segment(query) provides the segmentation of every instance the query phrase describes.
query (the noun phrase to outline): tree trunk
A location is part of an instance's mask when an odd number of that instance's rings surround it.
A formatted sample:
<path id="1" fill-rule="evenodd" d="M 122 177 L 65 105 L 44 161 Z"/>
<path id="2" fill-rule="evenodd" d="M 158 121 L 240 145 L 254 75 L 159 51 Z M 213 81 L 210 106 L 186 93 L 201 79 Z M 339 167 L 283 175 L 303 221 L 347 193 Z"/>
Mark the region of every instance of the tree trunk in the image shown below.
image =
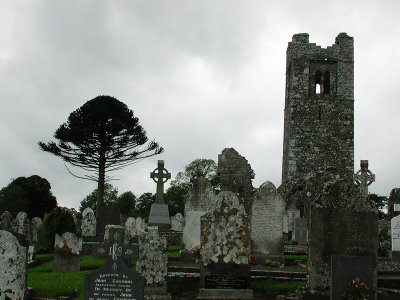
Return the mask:
<path id="1" fill-rule="evenodd" d="M 105 152 L 102 148 L 100 151 L 99 170 L 98 176 L 97 203 L 96 217 L 98 220 L 101 211 L 104 205 L 104 197 L 105 177 L 105 165 L 106 161 L 105 156 Z"/>

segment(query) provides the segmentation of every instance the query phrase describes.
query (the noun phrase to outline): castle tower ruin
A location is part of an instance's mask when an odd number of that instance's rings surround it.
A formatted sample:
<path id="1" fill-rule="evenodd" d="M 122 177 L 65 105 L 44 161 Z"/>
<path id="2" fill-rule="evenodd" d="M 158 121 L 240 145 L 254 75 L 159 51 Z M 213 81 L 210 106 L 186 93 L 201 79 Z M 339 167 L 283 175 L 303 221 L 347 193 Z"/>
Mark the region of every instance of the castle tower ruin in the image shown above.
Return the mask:
<path id="1" fill-rule="evenodd" d="M 309 36 L 306 32 L 294 35 L 287 49 L 285 106 L 284 119 L 284 136 L 282 174 L 282 184 L 299 181 L 312 177 L 317 178 L 319 182 L 341 178 L 352 182 L 354 170 L 354 59 L 353 38 L 344 33 L 340 33 L 336 38 L 335 43 L 326 49 L 309 42 Z"/>

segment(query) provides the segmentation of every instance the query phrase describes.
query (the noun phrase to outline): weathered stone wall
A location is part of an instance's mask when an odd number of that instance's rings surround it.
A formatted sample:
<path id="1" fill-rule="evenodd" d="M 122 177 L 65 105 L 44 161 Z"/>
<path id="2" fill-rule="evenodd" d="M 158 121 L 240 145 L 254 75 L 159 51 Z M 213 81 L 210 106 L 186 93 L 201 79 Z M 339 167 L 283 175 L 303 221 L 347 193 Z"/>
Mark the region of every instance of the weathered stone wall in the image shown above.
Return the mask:
<path id="1" fill-rule="evenodd" d="M 254 189 L 252 184 L 252 180 L 255 174 L 247 160 L 242 156 L 233 148 L 226 148 L 218 156 L 218 173 L 220 177 L 220 187 L 221 191 L 230 191 L 238 195 L 239 195 L 239 201 L 244 204 L 244 208 L 249 215 L 250 207 L 250 200 L 253 195 Z"/>
<path id="2" fill-rule="evenodd" d="M 330 180 L 342 178 L 352 181 L 354 164 L 354 75 L 353 38 L 344 33 L 340 33 L 336 38 L 335 43 L 326 49 L 309 42 L 309 34 L 303 33 L 294 35 L 287 49 L 284 136 L 282 175 L 282 182 L 304 177 L 321 172 L 328 175 Z M 316 86 L 320 86 L 320 93 L 317 93 Z"/>

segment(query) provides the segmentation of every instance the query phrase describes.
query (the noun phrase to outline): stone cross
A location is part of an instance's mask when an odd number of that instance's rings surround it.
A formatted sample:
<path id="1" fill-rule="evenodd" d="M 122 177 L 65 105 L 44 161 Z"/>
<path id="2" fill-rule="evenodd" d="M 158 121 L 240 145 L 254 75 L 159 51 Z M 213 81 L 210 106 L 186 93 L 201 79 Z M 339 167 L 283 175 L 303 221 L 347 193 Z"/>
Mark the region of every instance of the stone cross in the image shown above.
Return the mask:
<path id="1" fill-rule="evenodd" d="M 364 198 L 368 198 L 368 187 L 371 183 L 375 181 L 375 176 L 368 168 L 368 160 L 362 160 L 361 159 L 360 164 L 361 169 L 354 175 L 354 180 L 357 185 L 359 185 L 360 189 L 361 196 Z"/>
<path id="2" fill-rule="evenodd" d="M 164 161 L 162 160 L 158 160 L 158 167 L 154 171 L 150 173 L 150 178 L 152 178 L 157 184 L 156 199 L 155 203 L 164 204 L 164 184 L 167 180 L 171 178 L 171 174 L 164 168 Z"/>
<path id="3" fill-rule="evenodd" d="M 124 235 L 124 229 L 110 228 L 109 231 L 109 243 L 105 243 L 98 245 L 93 245 L 93 256 L 101 258 L 106 258 L 105 264 L 111 264 L 113 272 L 117 272 L 122 262 L 123 263 L 122 259 L 127 259 L 138 258 L 138 245 L 123 245 Z"/>

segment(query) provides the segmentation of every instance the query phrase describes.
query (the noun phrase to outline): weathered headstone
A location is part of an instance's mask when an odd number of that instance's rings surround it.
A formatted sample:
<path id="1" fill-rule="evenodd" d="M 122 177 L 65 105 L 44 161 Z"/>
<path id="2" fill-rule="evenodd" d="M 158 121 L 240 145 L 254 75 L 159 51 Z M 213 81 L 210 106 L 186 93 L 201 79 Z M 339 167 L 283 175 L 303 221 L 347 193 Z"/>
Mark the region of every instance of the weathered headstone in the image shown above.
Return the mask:
<path id="1" fill-rule="evenodd" d="M 279 261 L 283 260 L 283 220 L 285 212 L 285 204 L 282 198 L 277 192 L 276 187 L 269 181 L 261 185 L 253 197 L 251 208 L 251 234 L 250 232 L 252 246 L 251 251 L 253 256 L 262 261 L 268 258 Z"/>
<path id="2" fill-rule="evenodd" d="M 378 217 L 377 210 L 368 198 L 362 197 L 358 187 L 353 184 L 349 184 L 344 181 L 327 183 L 323 194 L 311 204 L 311 215 L 309 227 L 308 283 L 308 287 L 314 290 L 329 290 L 330 283 L 331 261 L 331 255 L 367 257 L 377 257 L 377 225 Z"/>
<path id="3" fill-rule="evenodd" d="M 331 273 L 330 296 L 331 300 L 343 300 L 343 295 L 346 291 L 346 284 L 350 281 L 358 279 L 367 285 L 369 296 L 365 299 L 376 299 L 373 292 L 377 289 L 377 284 L 376 263 L 377 265 L 376 257 L 366 257 L 344 256 L 331 255 Z"/>
<path id="4" fill-rule="evenodd" d="M 12 220 L 11 225 L 11 230 L 16 233 L 18 233 L 24 236 L 28 237 L 29 231 L 30 230 L 29 225 L 29 221 L 28 216 L 26 212 L 20 212 L 16 215 L 15 219 Z"/>
<path id="5" fill-rule="evenodd" d="M 164 184 L 167 180 L 171 178 L 171 174 L 164 168 L 164 161 L 159 159 L 158 163 L 158 167 L 154 171 L 150 173 L 150 177 L 153 181 L 157 183 L 156 197 L 156 201 L 152 205 L 150 211 L 148 224 L 155 225 L 167 227 L 171 224 L 170 223 L 168 205 L 164 203 Z"/>
<path id="6" fill-rule="evenodd" d="M 167 289 L 166 282 L 168 259 L 167 254 L 161 251 L 161 249 L 166 247 L 166 240 L 159 235 L 157 226 L 149 226 L 147 229 L 148 231 L 141 234 L 139 238 L 139 259 L 137 260 L 136 267 L 137 272 L 144 277 L 146 286 L 145 289 L 145 294 L 150 295 L 167 295 Z"/>
<path id="7" fill-rule="evenodd" d="M 183 241 L 184 249 L 191 251 L 200 247 L 200 241 L 201 231 L 200 218 L 208 212 L 215 205 L 216 197 L 210 183 L 206 178 L 201 176 L 194 179 L 190 192 L 184 196 L 185 207 L 184 216 Z"/>
<path id="8" fill-rule="evenodd" d="M 27 247 L 21 246 L 17 238 L 11 233 L 4 230 L 0 230 L 0 299 L 24 299 L 26 291 L 27 269 Z"/>
<path id="9" fill-rule="evenodd" d="M 307 245 L 308 235 L 308 230 L 307 226 L 308 226 L 307 222 L 307 218 L 301 217 L 300 217 L 296 219 L 295 227 L 295 231 L 294 240 L 300 245 Z"/>
<path id="10" fill-rule="evenodd" d="M 393 188 L 390 193 L 388 203 L 388 216 L 390 219 L 394 217 L 399 214 L 394 210 L 395 205 L 400 205 L 400 188 Z"/>
<path id="11" fill-rule="evenodd" d="M 60 237 L 57 233 L 55 236 L 54 252 L 53 267 L 53 272 L 65 272 L 80 271 L 80 254 L 82 250 L 82 238 L 78 238 L 74 233 L 68 232 L 64 232 Z"/>
<path id="12" fill-rule="evenodd" d="M 28 251 L 27 255 L 28 259 L 28 264 L 32 263 L 33 261 L 34 256 L 35 252 L 35 247 L 33 246 L 28 246 Z"/>
<path id="13" fill-rule="evenodd" d="M 0 217 L 0 230 L 5 230 L 9 231 L 11 227 L 11 223 L 12 217 L 11 213 L 7 211 L 4 211 Z"/>
<path id="14" fill-rule="evenodd" d="M 392 260 L 400 261 L 400 215 L 397 216 L 392 218 L 391 221 L 391 241 L 392 247 L 391 256 Z"/>
<path id="15" fill-rule="evenodd" d="M 361 160 L 360 163 L 360 169 L 354 176 L 354 180 L 356 184 L 360 187 L 360 193 L 362 197 L 367 198 L 368 196 L 368 186 L 374 182 L 375 180 L 375 176 L 368 168 L 368 160 Z"/>
<path id="16" fill-rule="evenodd" d="M 184 223 L 184 219 L 181 213 L 177 213 L 175 216 L 171 217 L 171 229 L 175 231 L 183 231 Z"/>
<path id="17" fill-rule="evenodd" d="M 136 218 L 136 234 L 138 235 L 145 230 L 146 226 L 145 220 L 140 217 Z"/>
<path id="18" fill-rule="evenodd" d="M 253 195 L 253 190 L 252 179 L 254 179 L 254 172 L 251 167 L 247 160 L 242 156 L 233 148 L 226 148 L 218 156 L 218 172 L 220 179 L 220 191 L 230 191 L 235 193 L 239 195 L 239 201 L 244 204 L 245 209 L 248 215 L 250 212 L 250 200 Z"/>
<path id="19" fill-rule="evenodd" d="M 95 237 L 96 235 L 96 218 L 94 213 L 92 209 L 88 207 L 83 211 L 82 216 L 81 232 L 83 237 Z"/>
<path id="20" fill-rule="evenodd" d="M 201 259 L 199 299 L 217 298 L 227 298 L 252 299 L 254 293 L 250 288 L 250 267 L 249 263 L 250 251 L 250 238 L 249 219 L 244 209 L 238 198 L 234 193 L 225 191 L 218 194 L 217 198 L 217 202 L 214 210 L 201 217 L 201 249 L 200 253 Z"/>
<path id="21" fill-rule="evenodd" d="M 120 208 L 116 206 L 112 205 L 103 205 L 97 213 L 96 232 L 96 236 L 97 236 L 99 240 L 103 239 L 105 231 L 105 227 L 108 225 L 120 225 Z"/>
<path id="22" fill-rule="evenodd" d="M 109 228 L 109 234 L 110 238 L 108 243 L 94 246 L 93 249 L 93 255 L 97 257 L 106 258 L 104 265 L 89 274 L 85 275 L 84 282 L 84 294 L 83 299 L 87 300 L 96 299 L 144 299 L 144 279 L 135 272 L 128 268 L 122 260 L 127 259 L 137 258 L 138 254 L 138 245 L 123 245 L 124 233 L 124 228 Z"/>
<path id="23" fill-rule="evenodd" d="M 125 230 L 127 231 L 130 238 L 134 237 L 137 233 L 136 232 L 136 222 L 135 218 L 131 217 L 127 217 L 129 218 L 125 221 Z"/>
<path id="24" fill-rule="evenodd" d="M 42 219 L 38 217 L 34 217 L 31 221 L 31 227 L 32 237 L 32 241 L 33 243 L 37 243 L 38 239 L 38 234 L 42 227 L 43 221 L 42 223 Z"/>

